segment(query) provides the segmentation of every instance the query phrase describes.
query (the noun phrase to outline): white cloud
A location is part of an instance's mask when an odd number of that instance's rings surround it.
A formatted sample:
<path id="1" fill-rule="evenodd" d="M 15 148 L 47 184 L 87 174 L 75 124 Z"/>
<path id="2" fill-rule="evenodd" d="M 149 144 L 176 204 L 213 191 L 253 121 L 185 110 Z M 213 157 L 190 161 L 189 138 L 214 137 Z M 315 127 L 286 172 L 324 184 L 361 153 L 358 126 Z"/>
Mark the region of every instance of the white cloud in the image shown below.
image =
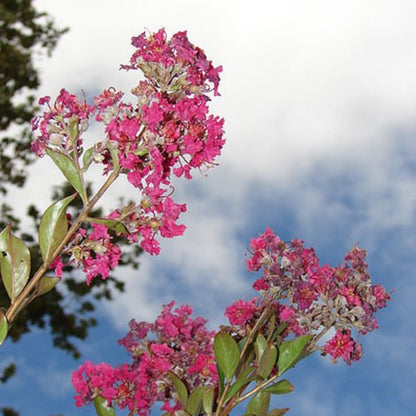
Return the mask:
<path id="1" fill-rule="evenodd" d="M 32 374 L 32 376 L 37 382 L 41 391 L 47 395 L 55 399 L 59 399 L 70 396 L 74 391 L 71 381 L 71 375 L 74 369 L 65 369 L 59 368 L 55 365 L 50 365 L 46 367 L 48 368 L 43 368 L 41 373 L 37 372 L 36 374 Z"/>
<path id="2" fill-rule="evenodd" d="M 163 243 L 163 254 L 159 259 L 143 257 L 138 279 L 128 279 L 128 290 L 116 306 L 130 312 L 137 304 L 144 305 L 144 314 L 151 315 L 157 309 L 152 300 L 159 280 L 164 284 L 157 295 L 165 299 L 185 284 L 193 296 L 199 295 L 193 285 L 200 279 L 211 294 L 221 289 L 221 294 L 242 293 L 241 284 L 234 277 L 241 273 L 244 250 L 249 241 L 239 242 L 239 229 L 246 229 L 255 214 L 247 210 L 258 192 L 267 190 L 272 205 L 279 199 L 295 210 L 295 223 L 303 238 L 326 232 L 328 240 L 333 230 L 342 230 L 345 216 L 354 226 L 344 241 L 362 240 L 361 235 L 377 235 L 377 231 L 414 224 L 414 172 L 404 170 L 403 154 L 397 152 L 398 129 L 412 129 L 416 99 L 416 52 L 411 41 L 416 34 L 413 18 L 416 7 L 413 1 L 393 2 L 351 1 L 345 4 L 328 1 L 261 2 L 235 1 L 222 2 L 162 1 L 157 10 L 151 2 L 106 1 L 70 2 L 39 0 L 35 3 L 55 16 L 58 24 L 71 26 L 70 32 L 63 36 L 52 58 L 42 61 L 43 81 L 42 94 L 56 94 L 62 86 L 94 93 L 110 85 L 129 90 L 139 74 L 118 72 L 119 64 L 127 61 L 132 51 L 128 40 L 146 28 L 154 30 L 165 26 L 170 35 L 178 30 L 188 30 L 190 39 L 204 49 L 211 60 L 224 66 L 220 98 L 213 100 L 214 112 L 225 116 L 228 141 L 221 159 L 221 166 L 191 187 L 183 182 L 178 184 L 177 199 L 188 202 L 189 213 L 185 218 L 188 229 L 183 238 Z M 49 179 L 51 166 L 42 161 L 35 166 L 29 189 L 45 189 L 45 178 Z M 344 193 L 339 190 L 345 177 L 348 182 Z M 176 274 L 177 284 L 168 277 L 173 269 Z M 39 199 L 39 193 L 34 192 L 27 197 Z M 334 185 L 338 189 L 335 199 L 331 194 Z M 215 295 L 206 305 L 211 305 L 218 300 Z M 123 192 L 131 194 L 123 185 Z"/>
<path id="3" fill-rule="evenodd" d="M 215 178 L 199 178 L 196 193 L 184 192 L 191 185 L 181 180 L 182 189 L 176 197 L 180 202 L 187 200 L 188 212 L 180 220 L 188 226 L 184 236 L 161 241 L 161 254 L 157 257 L 151 257 L 145 254 L 141 257 L 139 271 L 127 272 L 128 276 L 125 294 L 120 295 L 114 305 L 108 305 L 107 311 L 113 316 L 120 316 L 120 307 L 126 316 L 136 316 L 141 313 L 140 319 L 153 318 L 160 309 L 160 302 L 169 302 L 174 299 L 181 303 L 189 303 L 198 314 L 203 314 L 214 320 L 210 325 L 214 325 L 222 320 L 223 308 L 230 303 L 230 299 L 246 295 L 249 285 L 241 279 L 245 267 L 244 256 L 246 246 L 239 241 L 235 231 L 243 225 L 244 216 L 238 216 L 239 208 L 234 206 L 234 201 L 228 199 L 225 194 L 211 189 L 215 184 Z M 238 190 L 234 189 L 229 193 L 237 198 Z M 204 185 L 208 185 L 208 190 L 200 190 Z M 123 276 L 123 270 L 118 274 Z"/>

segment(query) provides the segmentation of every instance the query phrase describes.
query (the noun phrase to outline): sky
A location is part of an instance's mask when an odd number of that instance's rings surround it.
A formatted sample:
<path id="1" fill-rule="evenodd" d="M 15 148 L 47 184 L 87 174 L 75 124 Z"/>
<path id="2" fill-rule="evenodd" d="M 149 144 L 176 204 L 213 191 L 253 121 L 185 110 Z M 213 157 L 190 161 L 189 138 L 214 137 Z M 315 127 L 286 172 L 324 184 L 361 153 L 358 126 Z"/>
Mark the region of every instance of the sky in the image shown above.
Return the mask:
<path id="1" fill-rule="evenodd" d="M 141 255 L 139 271 L 124 269 L 116 274 L 126 282 L 126 292 L 99 308 L 99 323 L 87 341 L 79 345 L 83 355 L 80 363 L 52 348 L 48 334 L 37 329 L 17 344 L 4 343 L 0 364 L 15 359 L 20 372 L 0 390 L 0 401 L 21 411 L 21 416 L 44 415 L 92 415 L 93 408 L 76 409 L 69 374 L 84 360 L 116 364 L 127 359 L 117 340 L 126 333 L 129 319 L 153 320 L 163 304 L 173 300 L 192 305 L 196 314 L 208 318 L 213 329 L 225 321 L 223 309 L 237 299 L 252 297 L 251 282 L 258 278 L 245 272 L 244 257 L 251 239 L 269 227 L 285 241 L 297 237 L 314 247 L 322 262 L 336 265 L 355 243 L 367 249 L 369 266 L 374 281 L 394 291 L 391 304 L 377 316 L 381 328 L 362 339 L 365 353 L 361 362 L 350 367 L 340 363 L 335 365 L 317 355 L 308 358 L 288 374 L 296 392 L 275 401 L 276 407 L 290 407 L 289 416 L 311 416 L 408 415 L 415 413 L 414 392 L 416 370 L 414 321 L 416 226 L 416 67 L 415 26 L 416 4 L 413 0 L 287 1 L 184 1 L 69 1 L 37 0 L 34 5 L 54 17 L 58 26 L 71 28 L 62 38 L 51 58 L 38 58 L 42 84 L 37 96 L 56 96 L 61 88 L 92 96 L 111 86 L 127 91 L 137 83 L 138 74 L 119 71 L 119 64 L 127 62 L 133 50 L 129 39 L 146 30 L 154 31 L 164 27 L 169 35 L 187 29 L 190 41 L 203 49 L 216 66 L 223 65 L 219 96 L 211 102 L 211 112 L 224 118 L 227 141 L 217 167 L 189 182 L 184 180 L 176 182 L 175 200 L 187 203 L 188 212 L 181 218 L 188 228 L 183 237 L 162 241 L 162 253 L 156 257 Z M 34 164 L 25 190 L 13 190 L 9 195 L 23 215 L 25 204 L 49 205 L 50 187 L 63 181 L 51 171 L 53 165 L 44 158 Z M 133 189 L 123 185 L 104 203 L 110 207 L 118 194 L 134 199 Z"/>

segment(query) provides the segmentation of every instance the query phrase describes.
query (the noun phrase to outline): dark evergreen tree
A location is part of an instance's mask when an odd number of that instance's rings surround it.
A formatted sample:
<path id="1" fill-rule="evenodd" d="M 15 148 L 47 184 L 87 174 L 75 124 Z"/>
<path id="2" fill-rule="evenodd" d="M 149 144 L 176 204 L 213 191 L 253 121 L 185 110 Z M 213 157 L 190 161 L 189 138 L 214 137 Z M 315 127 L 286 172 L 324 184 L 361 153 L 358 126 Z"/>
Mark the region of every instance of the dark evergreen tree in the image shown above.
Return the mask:
<path id="1" fill-rule="evenodd" d="M 33 6 L 31 0 L 0 0 L 0 130 L 1 134 L 0 149 L 0 191 L 5 194 L 7 184 L 23 185 L 25 177 L 24 166 L 34 159 L 29 151 L 30 137 L 28 130 L 28 125 L 36 110 L 36 105 L 32 92 L 40 86 L 39 73 L 34 63 L 36 55 L 43 54 L 51 54 L 61 36 L 68 29 L 57 29 L 52 19 L 45 13 L 38 12 Z"/>
<path id="2" fill-rule="evenodd" d="M 30 248 L 32 261 L 32 270 L 37 270 L 42 261 L 37 241 L 37 226 L 40 220 L 41 212 L 34 206 L 28 207 L 27 213 L 33 220 L 33 230 L 20 230 L 20 220 L 14 216 L 12 204 L 7 202 L 7 193 L 10 186 L 22 187 L 25 181 L 27 165 L 34 161 L 34 156 L 30 151 L 31 132 L 30 121 L 38 109 L 33 94 L 40 84 L 39 70 L 35 65 L 36 57 L 44 54 L 50 56 L 60 38 L 68 29 L 58 29 L 51 17 L 46 13 L 37 11 L 30 0 L 0 0 L 0 197 L 0 231 L 9 223 L 13 223 L 13 232 L 23 239 Z M 110 275 L 105 281 L 95 279 L 92 285 L 88 288 L 85 283 L 75 279 L 73 270 L 67 268 L 64 280 L 45 295 L 38 298 L 20 313 L 9 332 L 8 338 L 17 343 L 23 334 L 30 332 L 32 327 L 47 328 L 51 335 L 54 346 L 66 351 L 76 358 L 80 355 L 74 339 L 84 340 L 88 334 L 88 329 L 97 324 L 93 314 L 96 302 L 102 299 L 111 300 L 113 290 L 123 291 L 123 283 Z M 138 268 L 138 257 L 141 252 L 139 247 L 130 247 L 123 252 L 122 264 Z M 15 363 L 10 363 L 0 370 L 0 384 L 5 382 L 16 373 Z M 53 201 L 74 193 L 69 184 L 54 190 Z M 0 307 L 7 308 L 9 301 L 3 285 L 0 280 Z M 4 416 L 17 416 L 16 410 L 7 407 L 0 407 L 0 413 Z M 63 291 L 74 298 L 74 302 L 65 302 Z M 81 207 L 81 201 L 73 207 L 74 216 Z M 70 309 L 67 304 L 78 305 Z"/>

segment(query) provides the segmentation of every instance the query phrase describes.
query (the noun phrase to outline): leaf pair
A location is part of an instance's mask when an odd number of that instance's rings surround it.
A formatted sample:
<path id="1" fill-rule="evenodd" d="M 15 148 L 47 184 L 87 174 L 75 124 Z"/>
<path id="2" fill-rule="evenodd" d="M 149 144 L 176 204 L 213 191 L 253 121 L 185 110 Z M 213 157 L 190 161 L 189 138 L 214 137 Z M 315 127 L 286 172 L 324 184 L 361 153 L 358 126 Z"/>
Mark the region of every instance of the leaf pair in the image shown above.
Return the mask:
<path id="1" fill-rule="evenodd" d="M 200 386 L 194 389 L 189 396 L 185 385 L 174 373 L 170 372 L 169 376 L 174 385 L 177 395 L 178 393 L 179 400 L 184 410 L 177 412 L 178 416 L 198 416 L 202 408 L 208 416 L 212 416 L 214 397 L 214 388 L 211 386 Z"/>
<path id="2" fill-rule="evenodd" d="M 285 394 L 289 393 L 293 391 L 293 385 L 287 380 L 280 380 L 280 381 L 271 386 L 264 389 L 255 394 L 248 404 L 246 410 L 245 415 L 264 416 L 280 416 L 286 413 L 290 409 L 272 409 L 269 413 L 270 398 L 272 394 Z"/>
<path id="3" fill-rule="evenodd" d="M 66 215 L 66 207 L 72 202 L 76 196 L 76 193 L 55 203 L 48 207 L 41 219 L 39 230 L 39 243 L 44 263 L 47 264 L 54 260 L 54 253 L 66 236 L 68 229 L 68 221 Z"/>
<path id="4" fill-rule="evenodd" d="M 278 349 L 273 342 L 268 342 L 262 334 L 258 334 L 254 343 L 253 343 L 255 355 L 252 359 L 257 361 L 257 366 L 251 363 L 236 375 L 237 370 L 240 364 L 240 349 L 232 336 L 226 333 L 218 333 L 214 340 L 214 352 L 217 362 L 220 379 L 220 386 L 224 386 L 224 382 L 221 377 L 226 379 L 229 384 L 235 375 L 236 377 L 235 383 L 231 384 L 225 398 L 227 402 L 239 392 L 243 391 L 252 381 L 257 381 L 257 386 L 267 382 L 273 370 L 277 366 L 279 376 L 292 367 L 302 358 L 307 344 L 311 339 L 311 335 L 307 335 L 282 343 Z M 267 385 L 256 392 L 247 405 L 246 415 L 263 416 L 267 416 L 271 394 L 286 394 L 292 392 L 294 387 L 288 380 L 284 379 L 270 385 Z M 273 409 L 268 416 L 276 416 L 283 415 L 289 409 Z M 257 390 L 253 388 L 253 393 Z M 245 395 L 249 396 L 250 392 Z"/>
<path id="5" fill-rule="evenodd" d="M 254 346 L 258 363 L 256 373 L 265 379 L 269 376 L 277 361 L 280 375 L 293 366 L 300 359 L 305 348 L 313 336 L 309 335 L 301 336 L 293 340 L 287 341 L 279 346 L 279 355 L 277 360 L 277 348 L 272 344 L 268 343 L 262 334 L 258 334 Z M 238 345 L 231 335 L 224 333 L 220 333 L 215 336 L 214 343 L 214 352 L 219 368 L 229 382 L 232 379 L 238 367 L 240 359 L 240 351 Z"/>
<path id="6" fill-rule="evenodd" d="M 223 373 L 228 381 L 231 381 L 237 369 L 240 359 L 240 351 L 238 345 L 234 339 L 230 335 L 226 333 L 219 333 L 215 336 L 214 343 L 214 352 L 218 367 Z"/>
<path id="7" fill-rule="evenodd" d="M 270 402 L 270 394 L 285 394 L 293 391 L 293 386 L 288 380 L 284 379 L 259 391 L 249 402 L 246 411 L 246 415 L 265 416 L 280 416 L 286 413 L 289 409 L 274 409 L 269 413 L 268 409 Z M 303 356 L 306 346 L 313 337 L 309 335 L 304 335 L 292 340 L 284 342 L 279 348 L 279 357 L 277 362 L 279 374 L 280 375 L 295 365 Z M 261 350 L 260 362 L 258 367 L 257 372 L 262 371 L 266 374 L 271 364 L 275 359 L 273 347 L 266 343 L 265 339 L 258 336 L 256 342 L 256 352 L 259 356 Z M 262 366 L 263 361 L 265 364 Z"/>
<path id="8" fill-rule="evenodd" d="M 12 305 L 25 286 L 30 276 L 31 263 L 30 252 L 23 241 L 11 233 L 11 225 L 9 224 L 0 234 L 0 270 L 4 286 L 10 299 Z M 39 243 L 43 259 L 46 264 L 50 263 L 53 259 L 53 254 L 66 235 L 68 228 L 68 223 L 66 217 L 66 206 L 74 199 L 74 195 L 53 204 L 47 209 L 42 217 L 39 230 Z M 57 282 L 56 278 L 44 278 L 38 285 L 38 295 L 45 293 L 53 287 Z"/>
<path id="9" fill-rule="evenodd" d="M 31 263 L 30 251 L 22 240 L 15 236 L 11 231 L 11 223 L 0 234 L 0 272 L 3 283 L 12 305 L 25 287 L 30 277 Z M 74 199 L 75 194 L 50 206 L 46 211 L 41 220 L 39 232 L 39 242 L 43 259 L 46 265 L 53 261 L 54 253 L 59 245 L 65 237 L 68 229 L 68 225 L 66 217 L 66 206 Z M 60 278 L 43 276 L 37 284 L 36 290 L 28 300 L 45 293 L 52 289 Z M 0 318 L 0 344 L 3 340 L 2 335 L 4 331 L 7 335 L 7 321 L 3 314 Z M 16 311 L 24 304 L 20 301 Z"/>
<path id="10" fill-rule="evenodd" d="M 259 334 L 256 339 L 254 346 L 256 354 L 257 366 L 256 370 L 256 374 L 263 380 L 267 379 L 276 365 L 277 358 L 278 354 L 276 346 L 271 343 L 268 343 L 263 335 Z"/>
<path id="11" fill-rule="evenodd" d="M 11 301 L 13 303 L 25 286 L 29 278 L 31 265 L 30 253 L 24 242 L 20 239 L 12 234 L 10 223 L 0 234 L 0 270 L 4 286 Z"/>

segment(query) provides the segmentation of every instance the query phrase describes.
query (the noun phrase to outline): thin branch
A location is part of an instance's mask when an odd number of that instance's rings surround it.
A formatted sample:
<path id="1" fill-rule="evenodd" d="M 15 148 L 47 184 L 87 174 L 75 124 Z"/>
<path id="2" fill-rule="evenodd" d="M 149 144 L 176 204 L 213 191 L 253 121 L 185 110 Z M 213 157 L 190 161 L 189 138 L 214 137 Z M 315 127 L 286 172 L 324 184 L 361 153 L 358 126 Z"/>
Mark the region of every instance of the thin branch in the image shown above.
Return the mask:
<path id="1" fill-rule="evenodd" d="M 9 323 L 13 321 L 21 306 L 30 293 L 35 287 L 35 286 L 47 271 L 50 265 L 61 253 L 65 245 L 69 242 L 73 235 L 78 229 L 98 201 L 116 179 L 118 177 L 120 170 L 118 169 L 112 172 L 105 182 L 90 201 L 86 205 L 70 228 L 62 241 L 56 248 L 51 257 L 51 260 L 43 263 L 13 303 L 9 308 L 6 314 L 6 317 Z"/>

